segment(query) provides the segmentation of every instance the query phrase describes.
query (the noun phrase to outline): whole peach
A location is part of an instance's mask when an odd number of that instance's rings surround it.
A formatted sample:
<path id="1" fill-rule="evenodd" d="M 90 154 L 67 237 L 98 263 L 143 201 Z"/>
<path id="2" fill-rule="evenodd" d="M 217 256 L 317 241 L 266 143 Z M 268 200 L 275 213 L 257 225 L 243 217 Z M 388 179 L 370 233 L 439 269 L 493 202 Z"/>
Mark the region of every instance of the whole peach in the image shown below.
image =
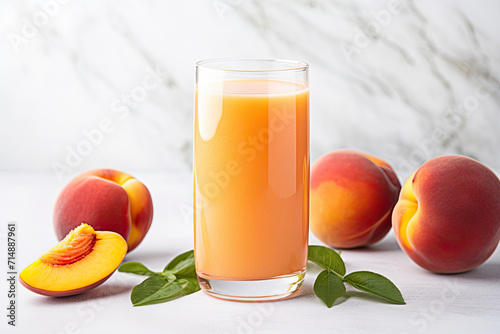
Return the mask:
<path id="1" fill-rule="evenodd" d="M 61 240 L 72 230 L 84 222 L 90 225 L 97 231 L 112 231 L 121 235 L 128 242 L 128 251 L 132 250 L 138 246 L 145 236 L 149 229 L 153 218 L 153 208 L 151 196 L 146 186 L 128 174 L 113 169 L 96 169 L 82 173 L 69 182 L 64 188 L 57 199 L 54 212 L 54 226 L 57 237 Z"/>
<path id="2" fill-rule="evenodd" d="M 351 248 L 371 245 L 384 237 L 391 228 L 391 214 L 398 197 L 401 186 L 393 169 L 384 161 L 370 155 L 352 150 L 336 150 L 321 157 L 311 166 L 310 221 L 311 231 L 322 241 L 329 246 L 337 248 Z"/>
<path id="3" fill-rule="evenodd" d="M 488 259 L 500 242 L 500 180 L 488 167 L 473 159 L 464 156 L 448 155 L 431 159 L 425 163 L 407 179 L 403 186 L 399 200 L 393 212 L 393 226 L 399 246 L 419 265 L 428 270 L 439 273 L 456 273 L 470 270 L 478 266 Z"/>

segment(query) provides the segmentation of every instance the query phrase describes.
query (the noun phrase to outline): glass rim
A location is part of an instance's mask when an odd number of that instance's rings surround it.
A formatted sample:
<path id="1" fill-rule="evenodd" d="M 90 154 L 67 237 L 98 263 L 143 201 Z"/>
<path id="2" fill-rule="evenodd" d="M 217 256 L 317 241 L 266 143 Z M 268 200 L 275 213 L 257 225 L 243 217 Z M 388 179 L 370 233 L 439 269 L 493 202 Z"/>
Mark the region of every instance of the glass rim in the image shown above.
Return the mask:
<path id="1" fill-rule="evenodd" d="M 229 57 L 227 58 L 217 58 L 201 60 L 196 63 L 196 68 L 208 69 L 226 72 L 239 73 L 257 73 L 278 72 L 282 72 L 301 71 L 308 70 L 309 64 L 303 61 L 281 58 L 247 58 Z M 290 65 L 284 68 L 268 69 L 259 69 L 229 68 L 210 66 L 216 64 L 230 63 L 231 62 L 263 62 Z"/>

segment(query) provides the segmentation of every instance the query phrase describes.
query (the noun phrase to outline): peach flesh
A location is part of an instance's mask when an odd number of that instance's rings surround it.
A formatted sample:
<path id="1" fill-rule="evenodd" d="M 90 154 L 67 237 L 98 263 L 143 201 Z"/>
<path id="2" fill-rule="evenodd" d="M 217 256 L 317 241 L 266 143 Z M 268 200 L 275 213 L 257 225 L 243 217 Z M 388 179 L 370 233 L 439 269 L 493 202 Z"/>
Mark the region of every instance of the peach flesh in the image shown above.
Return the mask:
<path id="1" fill-rule="evenodd" d="M 83 287 L 75 289 L 63 291 L 55 291 L 40 289 L 32 286 L 28 284 L 20 277 L 19 278 L 20 283 L 29 290 L 38 294 L 50 297 L 67 297 L 76 295 L 81 294 L 99 286 L 109 279 L 114 272 L 114 270 L 112 273 L 100 280 L 90 285 Z"/>
<path id="2" fill-rule="evenodd" d="M 127 251 L 127 242 L 116 232 L 96 231 L 88 224 L 83 224 L 73 230 L 60 242 L 22 271 L 19 276 L 20 283 L 30 290 L 43 295 L 60 297 L 78 294 L 93 288 L 105 282 L 119 266 Z"/>

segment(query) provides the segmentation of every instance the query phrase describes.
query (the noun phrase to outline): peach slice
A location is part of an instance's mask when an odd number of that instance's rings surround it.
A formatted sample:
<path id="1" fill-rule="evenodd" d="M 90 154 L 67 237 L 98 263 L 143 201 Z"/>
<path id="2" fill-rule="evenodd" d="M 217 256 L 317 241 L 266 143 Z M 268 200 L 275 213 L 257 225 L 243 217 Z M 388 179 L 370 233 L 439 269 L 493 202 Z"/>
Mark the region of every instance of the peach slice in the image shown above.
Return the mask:
<path id="1" fill-rule="evenodd" d="M 61 241 L 20 273 L 20 282 L 28 289 L 38 294 L 57 297 L 68 296 L 82 293 L 100 285 L 108 279 L 121 263 L 127 251 L 127 242 L 118 234 L 114 232 L 96 231 L 89 225 L 83 223 L 71 232 Z"/>

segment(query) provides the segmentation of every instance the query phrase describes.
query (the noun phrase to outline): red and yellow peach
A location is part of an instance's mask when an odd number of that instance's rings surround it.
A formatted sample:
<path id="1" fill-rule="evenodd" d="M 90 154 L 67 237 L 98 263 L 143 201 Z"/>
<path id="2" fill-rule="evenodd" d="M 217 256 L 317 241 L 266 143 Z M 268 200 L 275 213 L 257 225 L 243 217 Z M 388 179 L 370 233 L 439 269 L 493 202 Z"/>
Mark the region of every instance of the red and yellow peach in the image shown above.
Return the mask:
<path id="1" fill-rule="evenodd" d="M 57 237 L 61 240 L 73 229 L 83 222 L 90 224 L 96 231 L 112 231 L 121 235 L 128 242 L 128 251 L 132 250 L 138 246 L 145 236 L 151 225 L 153 214 L 153 208 L 151 196 L 146 186 L 128 174 L 119 171 L 108 169 L 97 169 L 88 171 L 77 176 L 64 187 L 57 200 L 54 212 L 54 226 Z"/>
<path id="2" fill-rule="evenodd" d="M 323 242 L 329 246 L 337 248 L 350 248 L 368 246 L 382 239 L 391 228 L 391 214 L 398 197 L 401 186 L 395 173 L 389 164 L 382 160 L 367 154 L 351 150 L 337 150 L 321 157 L 311 166 L 310 219 L 310 227 L 312 232 Z"/>
<path id="3" fill-rule="evenodd" d="M 449 155 L 431 159 L 425 163 L 407 179 L 403 186 L 399 200 L 393 212 L 392 223 L 400 247 L 421 267 L 437 273 L 456 273 L 470 270 L 480 265 L 490 257 L 500 241 L 500 180 L 489 168 L 475 160 L 464 156 Z"/>

